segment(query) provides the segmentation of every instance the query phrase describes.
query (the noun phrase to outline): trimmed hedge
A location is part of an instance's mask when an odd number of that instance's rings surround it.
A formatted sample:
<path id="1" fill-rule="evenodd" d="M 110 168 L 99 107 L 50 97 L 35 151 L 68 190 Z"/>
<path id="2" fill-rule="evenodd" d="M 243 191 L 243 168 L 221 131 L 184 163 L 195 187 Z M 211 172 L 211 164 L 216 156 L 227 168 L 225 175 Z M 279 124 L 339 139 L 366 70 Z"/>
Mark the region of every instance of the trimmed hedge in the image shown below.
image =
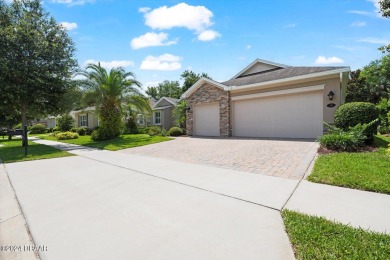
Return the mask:
<path id="1" fill-rule="evenodd" d="M 336 127 L 346 130 L 359 124 L 368 124 L 378 118 L 379 114 L 378 110 L 374 104 L 366 102 L 352 102 L 341 105 L 337 110 L 336 109 L 334 122 Z M 378 133 L 377 132 L 378 123 L 372 124 L 364 130 L 364 133 L 367 138 L 365 143 L 372 143 L 374 139 L 374 135 Z"/>
<path id="2" fill-rule="evenodd" d="M 45 125 L 41 124 L 37 124 L 31 127 L 30 135 L 31 134 L 40 134 L 45 133 L 47 129 Z"/>
<path id="3" fill-rule="evenodd" d="M 183 135 L 183 132 L 181 128 L 177 127 L 173 127 L 171 128 L 170 128 L 168 132 L 169 136 L 178 136 Z"/>
<path id="4" fill-rule="evenodd" d="M 56 134 L 56 135 L 57 140 L 61 140 L 78 139 L 79 137 L 80 136 L 76 133 L 70 132 L 62 132 L 64 133 L 60 133 Z"/>
<path id="5" fill-rule="evenodd" d="M 73 128 L 69 131 L 76 133 L 80 136 L 82 136 L 86 135 L 86 128 L 80 127 L 78 128 Z"/>

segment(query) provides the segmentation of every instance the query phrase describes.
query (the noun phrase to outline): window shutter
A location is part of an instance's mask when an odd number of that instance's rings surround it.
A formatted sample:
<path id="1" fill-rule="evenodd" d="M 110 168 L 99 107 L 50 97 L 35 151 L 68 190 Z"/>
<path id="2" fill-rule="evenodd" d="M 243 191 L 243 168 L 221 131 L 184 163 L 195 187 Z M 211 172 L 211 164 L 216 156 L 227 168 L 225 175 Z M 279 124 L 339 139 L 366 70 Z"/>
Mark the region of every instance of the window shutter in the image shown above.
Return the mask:
<path id="1" fill-rule="evenodd" d="M 76 127 L 80 127 L 80 125 L 81 119 L 79 114 L 78 117 L 78 126 Z"/>
<path id="2" fill-rule="evenodd" d="M 89 126 L 88 121 L 88 114 L 90 113 L 87 113 L 86 116 L 86 127 L 88 127 Z"/>

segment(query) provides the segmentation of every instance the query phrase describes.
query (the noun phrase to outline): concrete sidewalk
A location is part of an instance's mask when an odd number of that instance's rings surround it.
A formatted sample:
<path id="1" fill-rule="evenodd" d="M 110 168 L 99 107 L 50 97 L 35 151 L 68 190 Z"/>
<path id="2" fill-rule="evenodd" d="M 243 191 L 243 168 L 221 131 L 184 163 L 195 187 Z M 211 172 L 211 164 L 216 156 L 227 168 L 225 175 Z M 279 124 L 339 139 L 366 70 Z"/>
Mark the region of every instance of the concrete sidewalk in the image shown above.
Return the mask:
<path id="1" fill-rule="evenodd" d="M 326 185 L 309 182 L 304 180 L 300 184 L 287 204 L 285 208 L 307 214 L 312 215 L 322 216 L 330 220 L 334 220 L 338 222 L 358 228 L 368 229 L 373 231 L 390 234 L 390 195 L 363 191 Z"/>
<path id="2" fill-rule="evenodd" d="M 9 246 L 17 246 L 10 248 L 0 250 L 0 259 L 15 260 L 33 260 L 38 259 L 38 255 L 36 255 L 34 251 L 30 250 L 34 245 L 33 241 L 29 236 L 29 232 L 23 215 L 21 211 L 13 189 L 6 173 L 4 165 L 0 163 L 0 244 L 2 247 Z"/>

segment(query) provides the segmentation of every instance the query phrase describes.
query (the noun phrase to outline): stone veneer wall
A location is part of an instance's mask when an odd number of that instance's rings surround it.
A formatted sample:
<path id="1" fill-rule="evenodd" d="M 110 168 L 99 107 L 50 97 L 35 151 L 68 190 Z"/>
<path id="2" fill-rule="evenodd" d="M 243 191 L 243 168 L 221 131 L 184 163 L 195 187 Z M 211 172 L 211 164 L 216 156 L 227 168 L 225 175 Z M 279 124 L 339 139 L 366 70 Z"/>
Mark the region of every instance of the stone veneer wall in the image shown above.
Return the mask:
<path id="1" fill-rule="evenodd" d="M 231 136 L 230 115 L 230 93 L 212 85 L 205 83 L 187 98 L 187 105 L 190 109 L 186 114 L 186 130 L 188 135 L 193 135 L 193 107 L 194 105 L 211 103 L 215 102 L 219 102 L 220 116 L 220 136 L 226 137 Z"/>

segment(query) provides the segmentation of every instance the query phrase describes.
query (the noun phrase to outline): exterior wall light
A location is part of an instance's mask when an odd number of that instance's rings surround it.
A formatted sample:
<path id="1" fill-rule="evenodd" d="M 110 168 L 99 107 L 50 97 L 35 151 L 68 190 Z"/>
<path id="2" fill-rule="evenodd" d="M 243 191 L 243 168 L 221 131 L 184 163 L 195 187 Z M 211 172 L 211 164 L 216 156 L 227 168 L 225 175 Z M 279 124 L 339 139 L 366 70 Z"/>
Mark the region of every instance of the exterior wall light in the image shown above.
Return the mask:
<path id="1" fill-rule="evenodd" d="M 335 95 L 333 91 L 330 91 L 328 95 L 327 95 L 329 99 L 329 100 L 333 100 L 333 99 Z"/>

